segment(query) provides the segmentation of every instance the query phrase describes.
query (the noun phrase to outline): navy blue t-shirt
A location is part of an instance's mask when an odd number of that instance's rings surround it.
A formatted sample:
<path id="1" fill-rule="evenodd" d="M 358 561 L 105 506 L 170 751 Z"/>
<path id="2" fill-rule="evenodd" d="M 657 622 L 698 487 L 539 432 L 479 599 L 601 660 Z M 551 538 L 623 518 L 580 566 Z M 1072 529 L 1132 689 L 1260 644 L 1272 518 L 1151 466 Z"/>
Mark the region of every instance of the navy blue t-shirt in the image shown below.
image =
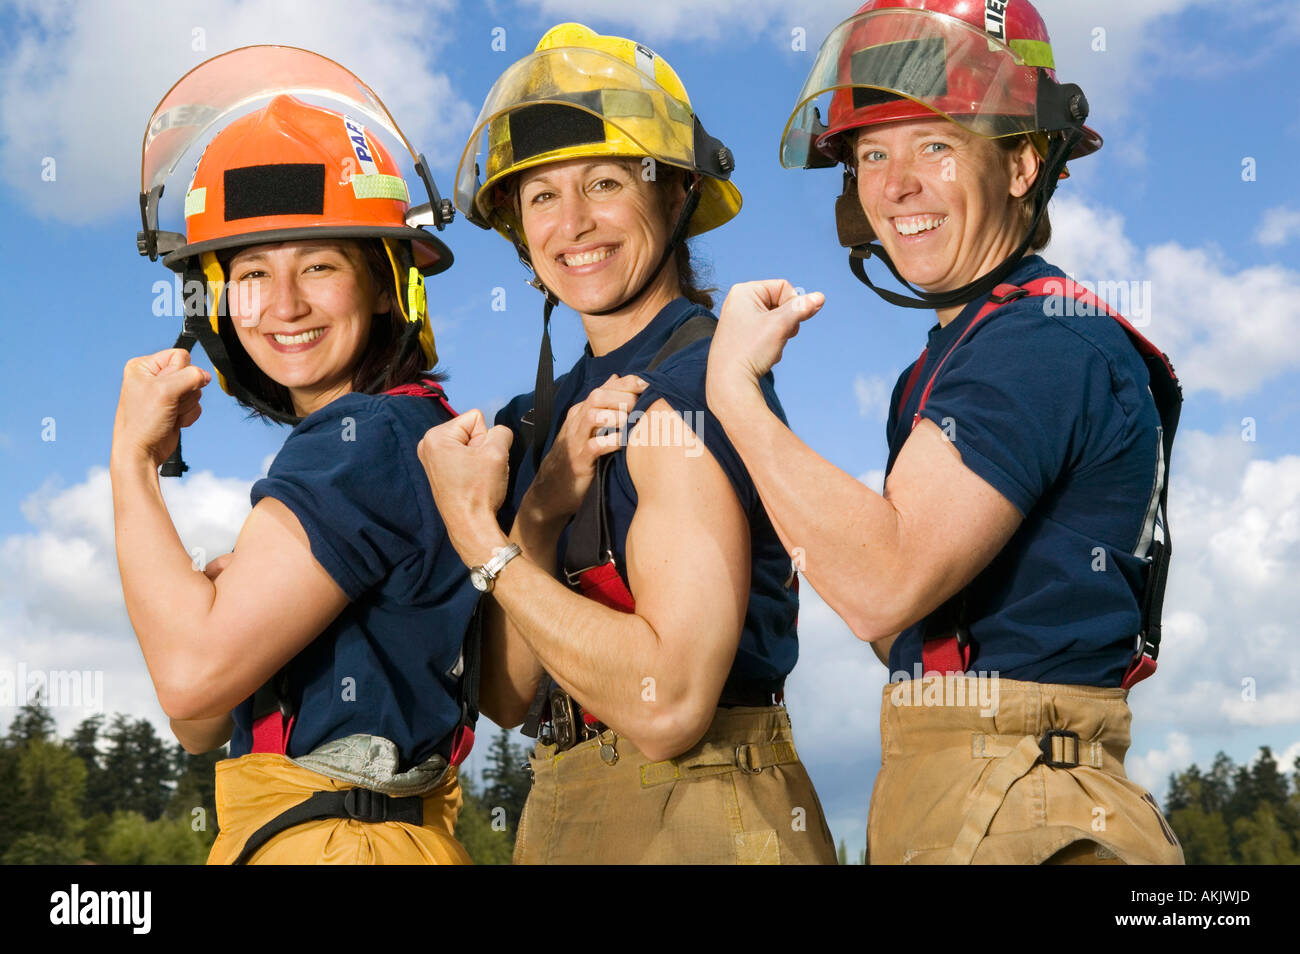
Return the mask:
<path id="1" fill-rule="evenodd" d="M 1024 521 L 1003 549 L 967 588 L 967 617 L 975 648 L 970 668 L 1024 681 L 1116 687 L 1131 660 L 1140 623 L 1139 597 L 1155 501 L 1160 425 L 1145 365 L 1118 322 L 1104 314 L 1090 315 L 1062 296 L 1018 298 L 981 321 L 956 348 L 936 380 L 923 413 L 952 439 L 965 465 L 1023 513 Z M 950 324 L 931 328 L 925 365 L 901 416 L 898 405 L 910 367 L 895 386 L 887 429 L 891 468 L 908 435 L 924 387 L 941 359 L 987 300 L 987 296 L 967 305 Z M 921 658 L 923 622 L 902 632 L 890 651 L 890 670 L 912 675 Z M 1027 257 L 1005 281 L 1011 285 L 1065 274 L 1038 256 Z"/>
<path id="2" fill-rule="evenodd" d="M 267 473 L 251 490 L 252 504 L 268 496 L 283 502 L 297 517 L 308 537 L 313 555 L 351 601 L 326 630 L 290 662 L 287 677 L 298 707 L 287 754 L 298 758 L 324 743 L 356 733 L 376 735 L 396 743 L 405 767 L 424 761 L 459 721 L 455 672 L 465 631 L 478 597 L 437 513 L 416 449 L 426 430 L 450 418 L 438 402 L 425 397 L 351 394 L 338 398 L 295 426 Z M 235 709 L 231 756 L 251 751 L 251 698 Z"/>
<path id="3" fill-rule="evenodd" d="M 796 592 L 785 584 L 790 578 L 791 560 L 773 529 L 748 472 L 716 419 L 708 409 L 704 393 L 710 339 L 696 341 L 664 360 L 653 372 L 645 370 L 678 326 L 696 315 L 709 315 L 708 310 L 681 297 L 663 308 L 649 325 L 622 346 L 597 358 L 588 347 L 571 370 L 557 380 L 554 413 L 544 447 L 549 448 L 568 410 L 614 375 L 636 374 L 649 384 L 630 413 L 644 412 L 659 399 L 665 400 L 689 425 L 726 474 L 747 517 L 751 539 L 751 587 L 744 626 L 731 673 L 734 681 L 778 683 L 794 668 L 798 653 L 796 627 L 798 604 Z M 616 562 L 626 581 L 624 544 L 637 504 L 637 493 L 626 464 L 626 452 L 616 452 L 607 475 L 607 497 Z M 507 531 L 535 474 L 531 448 L 511 479 L 511 489 L 499 518 Z M 509 426 L 518 438 L 520 420 L 533 406 L 532 392 L 514 398 L 498 414 L 494 423 Z M 768 406 L 784 422 L 784 412 L 776 395 L 770 374 L 760 382 Z M 558 557 L 561 563 L 568 536 L 567 529 L 560 539 Z"/>

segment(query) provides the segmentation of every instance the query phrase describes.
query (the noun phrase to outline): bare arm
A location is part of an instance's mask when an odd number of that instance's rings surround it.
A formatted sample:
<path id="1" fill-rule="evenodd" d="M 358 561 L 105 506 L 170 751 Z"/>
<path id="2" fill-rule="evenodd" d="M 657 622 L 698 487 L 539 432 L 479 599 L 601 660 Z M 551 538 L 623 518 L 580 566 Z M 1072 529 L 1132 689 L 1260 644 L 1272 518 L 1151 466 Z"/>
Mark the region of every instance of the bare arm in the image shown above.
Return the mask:
<path id="1" fill-rule="evenodd" d="M 228 713 L 208 719 L 194 720 L 186 720 L 170 719 L 170 726 L 174 735 L 185 750 L 194 755 L 202 754 L 219 748 L 230 740 L 233 732 L 233 721 Z"/>
<path id="2" fill-rule="evenodd" d="M 959 452 L 933 423 L 924 419 L 913 431 L 898 456 L 881 497 L 813 451 L 768 409 L 751 368 L 733 360 L 749 319 L 756 318 L 755 332 L 780 337 L 781 347 L 809 312 L 790 293 L 772 310 L 755 316 L 742 314 L 728 326 L 727 306 L 709 360 L 708 401 L 748 468 L 775 527 L 786 546 L 804 548 L 806 577 L 859 638 L 872 641 L 890 637 L 922 618 L 971 580 L 1005 546 L 1023 517 L 1013 505 L 963 464 Z M 757 363 L 763 371 L 780 356 L 780 346 Z"/>
<path id="3" fill-rule="evenodd" d="M 556 554 L 559 538 L 590 484 L 598 456 L 618 450 L 618 440 L 600 434 L 605 427 L 621 429 L 646 384 L 634 375 L 611 378 L 568 411 L 554 443 L 520 505 L 508 538 L 521 547 L 521 555 L 552 577 L 556 576 Z M 545 671 L 513 620 L 490 598 L 485 619 L 480 709 L 501 726 L 512 727 L 523 722 Z"/>
<path id="4" fill-rule="evenodd" d="M 739 641 L 749 589 L 749 536 L 744 514 L 721 467 L 707 452 L 689 458 L 680 447 L 640 445 L 634 428 L 627 462 L 638 492 L 638 507 L 627 540 L 628 577 L 638 601 L 636 614 L 618 612 L 576 594 L 531 561 L 516 558 L 496 581 L 495 597 L 534 654 L 560 684 L 602 720 L 627 737 L 651 759 L 669 758 L 693 746 L 709 725 Z M 481 507 L 478 514 L 446 511 L 442 499 L 456 500 L 435 482 L 434 486 L 453 541 L 467 563 L 481 563 L 506 540 L 491 520 L 492 507 Z M 674 413 L 662 400 L 650 408 L 655 413 Z M 443 466 L 434 450 L 433 468 Z"/>
<path id="5" fill-rule="evenodd" d="M 194 569 L 164 506 L 153 461 L 115 459 L 111 466 L 118 561 L 127 609 L 165 713 L 184 722 L 225 716 L 326 628 L 347 604 L 347 597 L 311 554 L 310 545 L 299 521 L 284 504 L 270 497 L 259 502 L 242 527 L 233 556 L 215 582 Z"/>

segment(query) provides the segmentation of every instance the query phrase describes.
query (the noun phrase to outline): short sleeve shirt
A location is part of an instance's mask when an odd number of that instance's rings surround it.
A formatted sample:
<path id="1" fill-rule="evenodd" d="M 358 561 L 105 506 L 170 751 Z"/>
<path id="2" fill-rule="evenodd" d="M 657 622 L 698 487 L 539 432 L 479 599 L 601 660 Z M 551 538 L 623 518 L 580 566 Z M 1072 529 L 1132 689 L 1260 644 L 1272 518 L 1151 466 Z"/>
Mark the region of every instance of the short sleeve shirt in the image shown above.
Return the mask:
<path id="1" fill-rule="evenodd" d="M 1117 687 L 1131 658 L 1140 622 L 1139 597 L 1155 502 L 1160 426 L 1144 363 L 1118 322 L 1059 295 L 1015 299 L 984 319 L 954 349 L 936 379 L 921 416 L 934 422 L 960 452 L 963 464 L 1014 505 L 1025 518 L 1011 540 L 966 589 L 966 618 L 976 650 L 970 667 L 1016 680 Z M 905 406 L 900 409 L 906 370 L 894 389 L 888 427 L 890 469 L 907 438 L 924 387 L 944 355 L 970 324 L 987 297 L 969 304 L 948 326 L 931 328 L 924 367 Z M 913 676 L 922 662 L 922 634 L 930 619 L 903 631 L 890 652 L 890 670 Z M 1036 256 L 1027 257 L 1005 282 L 1013 284 L 1065 274 Z"/>
<path id="2" fill-rule="evenodd" d="M 734 681 L 778 685 L 793 668 L 797 657 L 797 593 L 789 586 L 791 561 L 769 520 L 746 468 L 705 402 L 705 380 L 710 339 L 696 341 L 664 360 L 653 372 L 645 370 L 676 329 L 693 316 L 711 313 L 685 299 L 678 299 L 668 305 L 643 330 L 619 348 L 596 358 L 588 347 L 571 370 L 556 381 L 555 409 L 544 446 L 548 449 L 568 410 L 613 375 L 638 374 L 648 385 L 630 414 L 634 417 L 663 398 L 699 438 L 724 471 L 749 521 L 751 541 L 751 587 L 746 617 L 731 675 Z M 608 471 L 607 497 L 616 563 L 622 572 L 626 537 L 637 505 L 637 493 L 627 466 L 626 453 L 617 452 Z M 512 478 L 507 501 L 498 517 L 507 530 L 535 474 L 531 449 Z M 519 421 L 533 406 L 532 392 L 514 398 L 498 413 L 495 423 L 509 426 L 520 440 Z M 776 395 L 771 374 L 760 383 L 768 406 L 784 422 L 784 412 Z M 559 556 L 562 562 L 568 531 L 560 539 Z"/>
<path id="3" fill-rule="evenodd" d="M 342 396 L 295 426 L 268 471 L 251 489 L 252 504 L 270 496 L 284 503 L 300 521 L 315 557 L 351 602 L 326 630 L 288 664 L 288 681 L 297 711 L 287 754 L 296 758 L 331 740 L 362 732 L 394 741 L 407 767 L 428 758 L 458 723 L 457 670 L 462 641 L 477 600 L 466 569 L 449 542 L 415 449 L 425 432 L 451 416 L 435 400 L 414 396 L 352 394 Z M 232 757 L 251 750 L 251 698 L 235 709 Z"/>

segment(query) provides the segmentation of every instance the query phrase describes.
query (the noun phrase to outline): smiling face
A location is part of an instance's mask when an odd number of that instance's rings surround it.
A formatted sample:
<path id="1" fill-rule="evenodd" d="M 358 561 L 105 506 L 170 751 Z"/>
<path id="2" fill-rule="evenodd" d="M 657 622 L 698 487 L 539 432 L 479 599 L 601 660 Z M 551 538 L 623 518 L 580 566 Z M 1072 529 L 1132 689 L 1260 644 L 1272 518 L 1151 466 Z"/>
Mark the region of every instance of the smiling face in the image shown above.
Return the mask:
<path id="1" fill-rule="evenodd" d="M 900 273 L 910 282 L 932 293 L 961 287 L 993 269 L 1015 250 L 1024 236 L 1025 225 L 1018 199 L 1028 193 L 1038 169 L 1038 156 L 1027 142 L 1011 153 L 947 120 L 937 117 L 888 123 L 860 129 L 855 148 L 858 196 L 872 226 Z"/>
<path id="2" fill-rule="evenodd" d="M 241 345 L 262 372 L 289 390 L 296 414 L 304 416 L 351 390 L 352 376 L 369 339 L 373 314 L 390 311 L 390 297 L 376 288 L 357 242 L 339 240 L 253 246 L 242 249 L 230 260 L 228 298 L 231 320 Z"/>
<path id="3" fill-rule="evenodd" d="M 563 302 L 584 315 L 612 308 L 640 289 L 662 257 L 677 210 L 666 209 L 661 188 L 641 176 L 642 162 L 636 159 L 579 159 L 549 164 L 521 173 L 518 185 L 520 216 L 537 275 Z M 653 314 L 675 295 L 676 277 L 671 261 L 661 274 L 655 288 L 645 296 Z"/>

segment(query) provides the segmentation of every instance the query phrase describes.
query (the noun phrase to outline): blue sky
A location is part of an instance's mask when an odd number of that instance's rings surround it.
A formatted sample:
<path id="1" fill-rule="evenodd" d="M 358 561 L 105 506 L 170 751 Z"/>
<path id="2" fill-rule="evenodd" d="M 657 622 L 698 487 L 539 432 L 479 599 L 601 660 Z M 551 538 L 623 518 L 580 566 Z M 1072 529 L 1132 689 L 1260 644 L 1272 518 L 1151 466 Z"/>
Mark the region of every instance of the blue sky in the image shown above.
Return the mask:
<path id="1" fill-rule="evenodd" d="M 919 351 L 933 315 L 888 307 L 852 279 L 833 232 L 838 173 L 784 171 L 777 162 L 778 139 L 820 41 L 852 4 L 666 0 L 617 13 L 598 1 L 302 3 L 7 3 L 0 12 L 0 225 L 4 298 L 0 434 L 0 668 L 103 670 L 105 708 L 162 720 L 120 602 L 105 474 L 120 373 L 127 358 L 171 346 L 179 319 L 154 316 L 155 284 L 171 274 L 137 255 L 139 144 L 149 112 L 174 80 L 205 58 L 248 43 L 277 42 L 312 48 L 348 66 L 380 94 L 450 195 L 456 159 L 490 83 L 552 24 L 572 19 L 647 43 L 676 68 L 708 130 L 733 148 L 745 208 L 734 222 L 694 242 L 717 287 L 773 275 L 827 294 L 828 304 L 788 348 L 776 380 L 794 430 L 845 471 L 872 482 L 885 461 L 882 404 L 896 375 Z M 1085 280 L 1151 283 L 1148 335 L 1170 353 L 1187 393 L 1171 486 L 1175 548 L 1161 673 L 1134 691 L 1135 731 L 1129 773 L 1159 790 L 1167 773 L 1224 750 L 1242 762 L 1261 744 L 1300 756 L 1300 656 L 1291 643 L 1295 575 L 1300 569 L 1300 203 L 1292 170 L 1300 138 L 1300 94 L 1286 71 L 1300 51 L 1300 13 L 1291 2 L 1042 2 L 1062 79 L 1083 85 L 1106 147 L 1073 166 L 1052 207 L 1056 238 L 1045 256 Z M 490 410 L 532 385 L 541 305 L 507 243 L 458 219 L 444 234 L 457 264 L 429 284 L 439 346 L 454 405 Z M 796 736 L 838 836 L 860 845 L 879 748 L 876 711 L 885 669 L 805 587 L 802 660 L 788 691 Z M 184 540 L 214 555 L 230 547 L 247 506 L 247 492 L 286 432 L 250 421 L 214 385 L 183 445 L 192 473 L 167 493 Z M 577 319 L 562 308 L 555 317 L 556 366 L 567 367 L 583 344 Z M 55 712 L 66 729 L 86 713 L 68 706 Z M 496 287 L 506 289 L 506 311 L 491 310 Z M 164 206 L 164 227 L 178 228 L 177 209 Z M 507 50 L 491 49 L 500 27 Z"/>

